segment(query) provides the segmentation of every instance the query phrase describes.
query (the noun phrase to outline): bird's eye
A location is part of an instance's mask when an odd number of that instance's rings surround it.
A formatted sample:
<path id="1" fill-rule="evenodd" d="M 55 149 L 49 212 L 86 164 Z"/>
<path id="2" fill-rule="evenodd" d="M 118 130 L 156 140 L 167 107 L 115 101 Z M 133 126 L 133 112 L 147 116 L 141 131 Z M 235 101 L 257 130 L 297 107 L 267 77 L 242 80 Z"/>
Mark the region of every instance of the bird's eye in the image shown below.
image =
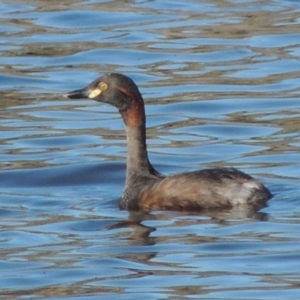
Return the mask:
<path id="1" fill-rule="evenodd" d="M 107 83 L 103 82 L 100 82 L 98 86 L 101 91 L 104 91 L 108 89 L 108 87 Z"/>

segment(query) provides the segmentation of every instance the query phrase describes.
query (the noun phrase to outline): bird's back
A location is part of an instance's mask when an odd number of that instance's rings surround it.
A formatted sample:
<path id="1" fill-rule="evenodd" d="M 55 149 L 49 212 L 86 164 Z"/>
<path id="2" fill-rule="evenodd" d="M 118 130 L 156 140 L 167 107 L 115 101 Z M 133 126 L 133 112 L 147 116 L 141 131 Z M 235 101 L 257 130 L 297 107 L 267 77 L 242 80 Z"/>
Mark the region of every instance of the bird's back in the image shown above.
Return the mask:
<path id="1" fill-rule="evenodd" d="M 250 205 L 257 208 L 265 206 L 267 201 L 272 195 L 264 185 L 250 176 L 242 172 L 232 168 L 218 168 L 214 169 L 207 169 L 193 172 L 177 174 L 172 176 L 154 179 L 148 181 L 144 179 L 142 184 L 136 181 L 139 186 L 136 190 L 134 186 L 126 190 L 136 194 L 128 197 L 125 209 L 133 210 L 141 210 L 145 211 L 158 210 L 172 210 L 195 211 L 210 209 L 218 209 L 231 208 L 238 205 Z"/>

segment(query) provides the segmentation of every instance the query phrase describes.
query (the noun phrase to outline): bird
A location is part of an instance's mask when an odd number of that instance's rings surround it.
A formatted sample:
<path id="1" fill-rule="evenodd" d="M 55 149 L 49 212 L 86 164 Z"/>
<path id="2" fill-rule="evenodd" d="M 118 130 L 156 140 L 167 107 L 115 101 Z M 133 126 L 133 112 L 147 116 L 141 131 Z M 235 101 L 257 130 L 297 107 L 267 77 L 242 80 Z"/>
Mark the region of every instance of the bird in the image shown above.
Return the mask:
<path id="1" fill-rule="evenodd" d="M 246 205 L 257 210 L 267 205 L 267 201 L 272 197 L 271 192 L 258 180 L 243 172 L 231 167 L 212 168 L 174 174 L 166 176 L 157 171 L 152 165 L 149 160 L 146 141 L 146 118 L 143 98 L 138 87 L 130 77 L 119 73 L 106 73 L 85 87 L 65 94 L 68 99 L 93 99 L 99 102 L 109 104 L 117 108 L 125 125 L 127 141 L 127 161 L 125 186 L 119 204 L 120 209 L 124 210 L 148 212 L 160 210 L 189 211 L 215 210 L 230 209 L 234 207 Z"/>

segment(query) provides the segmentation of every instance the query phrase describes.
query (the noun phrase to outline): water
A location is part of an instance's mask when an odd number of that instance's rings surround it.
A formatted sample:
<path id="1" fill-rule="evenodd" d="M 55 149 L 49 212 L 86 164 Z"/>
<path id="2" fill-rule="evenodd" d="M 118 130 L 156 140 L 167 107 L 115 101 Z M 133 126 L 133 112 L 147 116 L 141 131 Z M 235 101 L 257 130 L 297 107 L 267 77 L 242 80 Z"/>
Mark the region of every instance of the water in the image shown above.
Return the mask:
<path id="1" fill-rule="evenodd" d="M 300 6 L 298 1 L 111 1 L 28 1 L 1 1 L 0 34 L 1 141 L 0 156 L 0 299 L 145 299 L 299 299 L 300 262 L 299 136 Z M 150 160 L 161 172 L 169 173 L 215 166 L 234 166 L 261 179 L 275 195 L 268 206 L 260 211 L 237 211 L 202 213 L 154 212 L 147 215 L 119 211 L 117 203 L 122 192 L 125 173 L 126 144 L 123 125 L 115 108 L 89 101 L 69 101 L 61 97 L 64 93 L 84 86 L 106 71 L 124 73 L 133 78 L 140 87 L 146 103 Z"/>

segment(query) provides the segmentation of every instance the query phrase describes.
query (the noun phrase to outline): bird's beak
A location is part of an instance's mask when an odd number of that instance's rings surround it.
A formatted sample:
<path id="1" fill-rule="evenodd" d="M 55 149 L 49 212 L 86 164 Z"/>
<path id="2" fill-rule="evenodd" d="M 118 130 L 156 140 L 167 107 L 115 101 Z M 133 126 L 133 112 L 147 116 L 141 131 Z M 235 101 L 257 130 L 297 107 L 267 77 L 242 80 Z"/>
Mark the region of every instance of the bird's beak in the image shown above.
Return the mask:
<path id="1" fill-rule="evenodd" d="M 93 99 L 100 95 L 101 94 L 101 90 L 96 88 L 97 89 L 91 89 L 88 87 L 82 89 L 73 91 L 66 94 L 63 96 L 72 99 L 81 99 L 88 98 Z"/>
<path id="2" fill-rule="evenodd" d="M 68 93 L 64 95 L 64 97 L 72 99 L 81 99 L 88 98 L 89 94 L 89 92 L 87 88 L 84 88 L 82 89 L 69 92 Z"/>

